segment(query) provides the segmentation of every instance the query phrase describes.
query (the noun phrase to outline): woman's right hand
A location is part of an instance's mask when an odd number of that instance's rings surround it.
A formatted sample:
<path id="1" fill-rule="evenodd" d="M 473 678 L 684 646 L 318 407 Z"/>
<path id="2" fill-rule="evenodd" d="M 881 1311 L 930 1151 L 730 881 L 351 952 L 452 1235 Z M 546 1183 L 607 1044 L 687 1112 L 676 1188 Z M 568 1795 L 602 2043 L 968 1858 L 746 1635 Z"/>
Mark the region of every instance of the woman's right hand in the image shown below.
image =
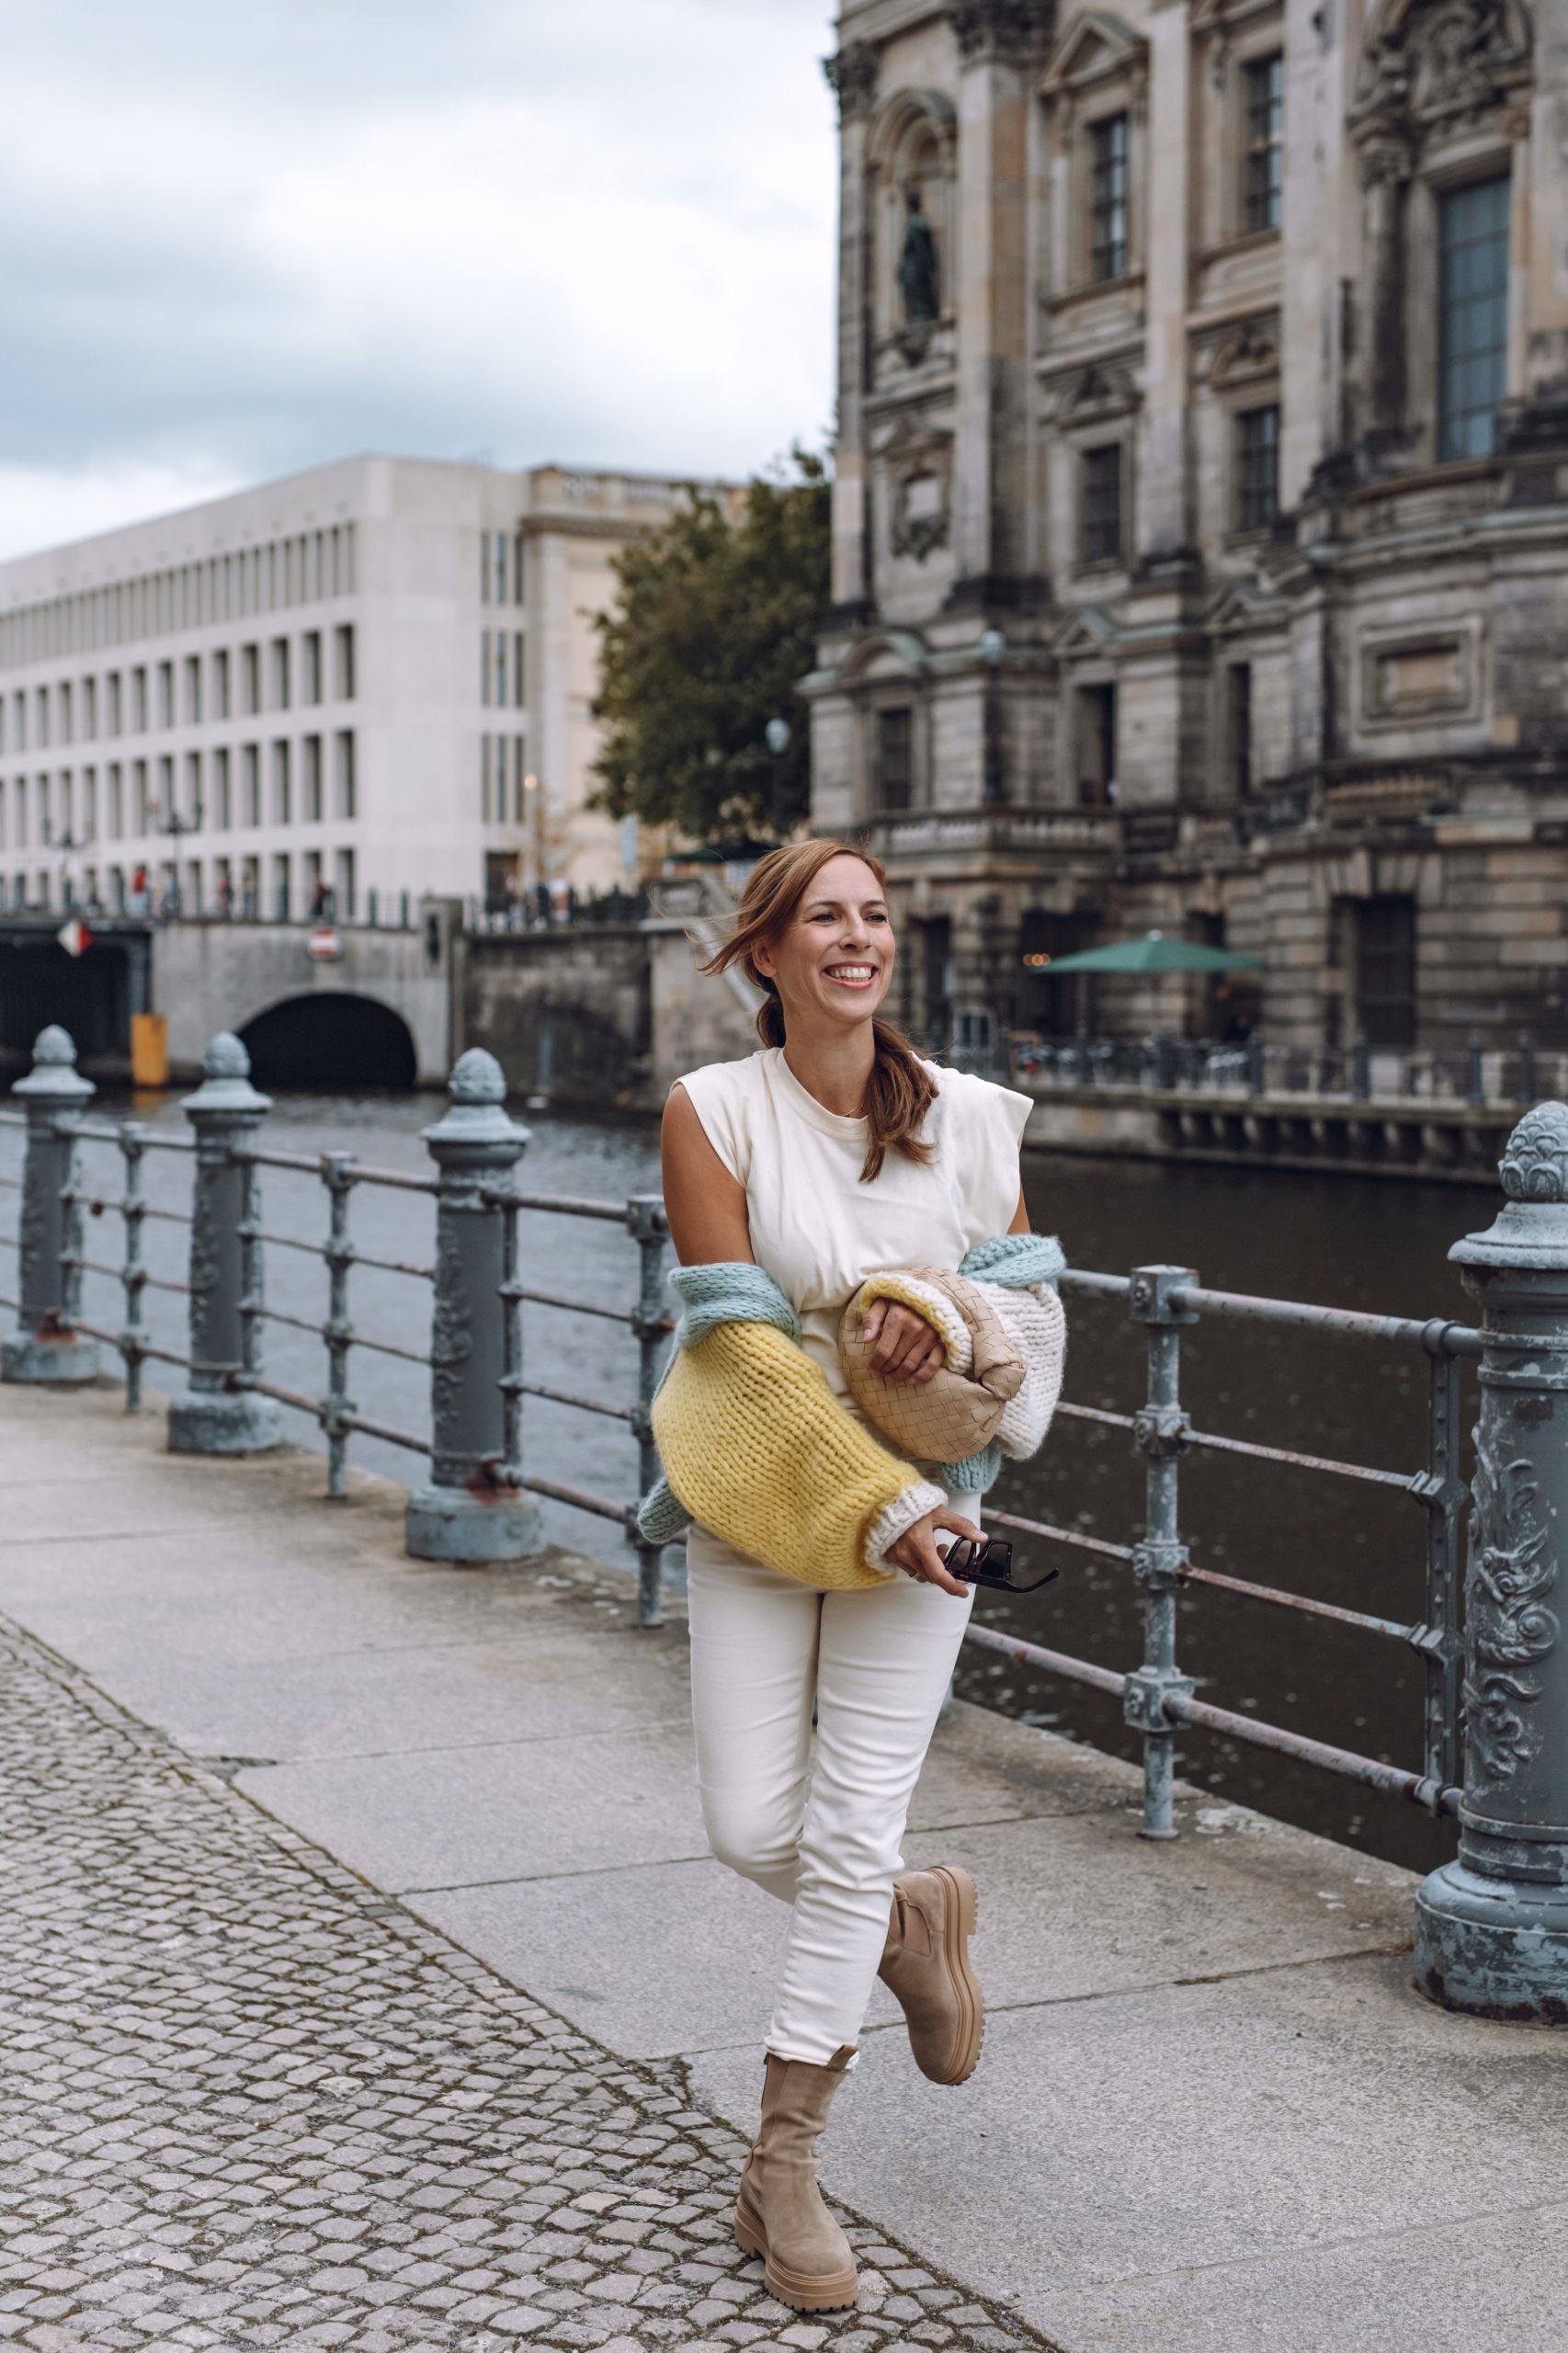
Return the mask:
<path id="1" fill-rule="evenodd" d="M 943 1506 L 932 1510 L 915 1522 L 886 1552 L 886 1559 L 915 1581 L 930 1583 L 960 1597 L 973 1589 L 949 1573 L 936 1541 L 936 1530 L 985 1540 L 983 1529 Z"/>

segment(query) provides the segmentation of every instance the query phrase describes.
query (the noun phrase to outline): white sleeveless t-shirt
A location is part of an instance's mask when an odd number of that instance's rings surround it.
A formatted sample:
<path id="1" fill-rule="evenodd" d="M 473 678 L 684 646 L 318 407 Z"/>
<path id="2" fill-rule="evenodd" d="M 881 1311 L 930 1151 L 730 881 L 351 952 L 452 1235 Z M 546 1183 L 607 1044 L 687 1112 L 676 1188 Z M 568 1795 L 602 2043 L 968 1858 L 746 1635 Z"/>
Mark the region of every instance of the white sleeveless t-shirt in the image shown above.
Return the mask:
<path id="1" fill-rule="evenodd" d="M 837 1327 L 845 1306 L 869 1274 L 918 1262 L 955 1269 L 970 1247 L 1009 1228 L 1019 1195 L 1018 1148 L 1032 1098 L 974 1075 L 925 1062 L 939 1090 L 918 1133 L 935 1148 L 925 1166 L 890 1150 L 874 1181 L 859 1181 L 867 1146 L 868 1121 L 837 1114 L 820 1104 L 790 1070 L 781 1048 L 767 1048 L 741 1060 L 709 1063 L 681 1076 L 706 1135 L 726 1168 L 745 1188 L 753 1256 L 797 1309 L 803 1345 L 847 1410 L 864 1421 L 847 1392 L 837 1353 Z"/>

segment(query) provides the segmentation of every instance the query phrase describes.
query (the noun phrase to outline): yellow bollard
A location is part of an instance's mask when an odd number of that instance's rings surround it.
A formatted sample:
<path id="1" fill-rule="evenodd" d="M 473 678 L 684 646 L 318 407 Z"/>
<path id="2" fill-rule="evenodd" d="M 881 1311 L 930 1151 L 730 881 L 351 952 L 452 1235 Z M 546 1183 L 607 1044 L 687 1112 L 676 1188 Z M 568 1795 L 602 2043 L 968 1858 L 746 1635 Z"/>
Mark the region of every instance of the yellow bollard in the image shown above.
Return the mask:
<path id="1" fill-rule="evenodd" d="M 139 1088 L 165 1088 L 168 1083 L 167 1020 L 165 1015 L 154 1013 L 135 1013 L 131 1016 L 131 1074 L 133 1086 Z"/>

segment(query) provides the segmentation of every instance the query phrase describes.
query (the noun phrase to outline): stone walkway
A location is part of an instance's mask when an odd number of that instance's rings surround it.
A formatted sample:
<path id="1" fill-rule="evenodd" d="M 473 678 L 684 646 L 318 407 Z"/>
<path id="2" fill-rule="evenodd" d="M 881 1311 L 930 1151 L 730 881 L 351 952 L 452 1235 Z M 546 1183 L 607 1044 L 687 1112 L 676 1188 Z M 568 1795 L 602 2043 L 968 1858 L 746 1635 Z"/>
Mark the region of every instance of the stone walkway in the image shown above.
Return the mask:
<path id="1" fill-rule="evenodd" d="M 859 2308 L 839 2319 L 803 2321 L 765 2293 L 759 2263 L 740 2260 L 728 2219 L 744 2143 L 689 2102 L 681 2063 L 617 2059 L 119 1710 L 77 1671 L 0 1620 L 0 2338 L 46 2353 L 81 2347 L 352 2348 L 352 2353 L 497 2353 L 497 2348 L 826 2347 L 834 2353 L 919 2353 L 1045 2345 L 839 2210 L 862 2265 Z"/>

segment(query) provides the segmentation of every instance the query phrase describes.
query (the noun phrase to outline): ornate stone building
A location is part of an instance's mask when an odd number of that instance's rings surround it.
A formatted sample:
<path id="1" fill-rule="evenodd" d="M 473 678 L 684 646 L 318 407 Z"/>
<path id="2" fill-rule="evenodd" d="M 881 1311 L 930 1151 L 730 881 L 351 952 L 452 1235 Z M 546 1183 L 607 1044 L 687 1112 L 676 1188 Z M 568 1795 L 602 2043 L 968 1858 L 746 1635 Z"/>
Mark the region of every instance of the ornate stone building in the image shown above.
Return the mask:
<path id="1" fill-rule="evenodd" d="M 1071 984 L 1043 979 L 1050 956 L 1150 925 L 1262 953 L 1260 1001 L 1203 999 L 1184 982 L 1098 983 L 1090 1017 L 1099 1028 L 1215 1027 L 1255 1010 L 1279 1040 L 1503 1044 L 1526 1025 L 1544 1042 L 1568 1043 L 1568 0 L 1126 0 L 1115 10 L 1053 0 L 849 0 L 829 70 L 843 118 L 835 600 L 812 678 L 815 826 L 855 829 L 886 858 L 905 934 L 905 1016 L 932 1033 L 975 1006 L 1011 1025 L 1069 1028 L 1083 1009 Z"/>

